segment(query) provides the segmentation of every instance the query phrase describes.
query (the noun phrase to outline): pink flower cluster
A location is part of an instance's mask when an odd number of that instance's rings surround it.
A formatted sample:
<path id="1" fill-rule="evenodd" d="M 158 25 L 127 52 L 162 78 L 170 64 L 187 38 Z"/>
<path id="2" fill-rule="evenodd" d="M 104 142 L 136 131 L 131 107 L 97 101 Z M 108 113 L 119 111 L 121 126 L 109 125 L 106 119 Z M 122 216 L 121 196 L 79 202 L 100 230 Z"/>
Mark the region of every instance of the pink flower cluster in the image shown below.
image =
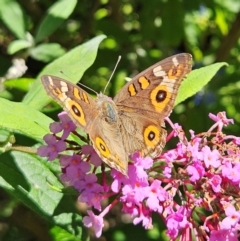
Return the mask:
<path id="1" fill-rule="evenodd" d="M 122 203 L 122 212 L 130 215 L 135 225 L 141 223 L 145 229 L 153 228 L 152 215 L 155 211 L 160 216 L 166 225 L 167 235 L 173 240 L 225 240 L 237 241 L 240 228 L 239 196 L 240 192 L 240 137 L 223 134 L 223 127 L 233 123 L 233 119 L 227 119 L 225 112 L 221 112 L 216 115 L 209 114 L 210 118 L 216 123 L 206 132 L 195 135 L 193 131 L 190 131 L 191 137 L 188 141 L 181 127 L 177 124 L 173 125 L 167 117 L 166 119 L 173 128 L 167 139 L 178 136 L 179 142 L 174 149 L 166 151 L 154 160 L 148 157 L 142 158 L 138 153 L 134 153 L 130 158 L 127 177 L 113 169 L 111 171 L 112 183 L 108 184 L 107 177 L 100 159 L 91 146 L 87 145 L 80 147 L 78 143 L 66 139 L 71 132 L 79 136 L 73 123 L 65 113 L 59 115 L 61 123 L 53 123 L 50 127 L 52 134 L 46 135 L 44 139 L 47 145 L 38 148 L 38 154 L 52 160 L 59 156 L 63 172 L 61 179 L 66 185 L 73 186 L 80 193 L 78 198 L 79 202 L 84 202 L 89 206 L 88 215 L 82 219 L 85 227 L 93 227 L 97 237 L 101 236 L 104 225 L 103 218 L 117 203 Z M 103 211 L 101 201 L 110 197 L 112 201 Z M 99 170 L 102 170 L 101 177 L 99 181 Z M 99 215 L 95 214 L 98 209 Z"/>

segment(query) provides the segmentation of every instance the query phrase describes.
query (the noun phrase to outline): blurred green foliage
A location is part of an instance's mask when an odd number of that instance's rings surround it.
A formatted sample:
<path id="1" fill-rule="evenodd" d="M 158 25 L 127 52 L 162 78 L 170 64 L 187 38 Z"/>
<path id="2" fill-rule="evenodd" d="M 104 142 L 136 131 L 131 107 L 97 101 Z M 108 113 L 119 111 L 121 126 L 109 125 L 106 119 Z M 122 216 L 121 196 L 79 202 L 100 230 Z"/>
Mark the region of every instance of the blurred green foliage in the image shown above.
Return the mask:
<path id="1" fill-rule="evenodd" d="M 236 124 L 230 126 L 228 131 L 238 136 L 240 131 L 240 67 L 240 1 L 236 0 L 223 1 L 219 0 L 191 1 L 169 0 L 119 0 L 99 0 L 95 1 L 87 0 L 78 1 L 74 0 L 63 0 L 55 1 L 43 0 L 39 1 L 21 0 L 0 0 L 0 76 L 0 97 L 10 100 L 23 103 L 13 103 L 0 112 L 0 119 L 8 123 L 9 133 L 5 131 L 0 133 L 0 143 L 4 142 L 4 149 L 7 140 L 11 137 L 11 121 L 15 122 L 14 113 L 21 110 L 26 113 L 26 120 L 32 121 L 34 125 L 39 125 L 39 133 L 44 132 L 49 121 L 45 116 L 43 122 L 39 123 L 36 118 L 40 113 L 34 115 L 35 111 L 23 105 L 29 102 L 33 109 L 41 109 L 44 104 L 36 79 L 39 75 L 52 68 L 46 65 L 60 57 L 64 58 L 65 54 L 79 45 L 99 35 L 99 39 L 93 40 L 94 46 L 89 48 L 92 52 L 84 52 L 80 49 L 77 56 L 72 57 L 72 62 L 59 62 L 58 69 L 54 66 L 54 71 L 64 78 L 69 78 L 76 81 L 81 79 L 82 83 L 98 92 L 103 90 L 116 63 L 118 56 L 123 56 L 107 90 L 108 96 L 114 96 L 125 82 L 125 77 L 131 77 L 158 61 L 174 54 L 182 52 L 187 52 L 193 54 L 194 64 L 193 68 L 198 68 L 218 62 L 227 62 L 229 66 L 220 69 L 211 82 L 198 93 L 177 106 L 171 116 L 172 120 L 181 124 L 185 130 L 192 129 L 197 132 L 206 131 L 212 122 L 208 118 L 208 112 L 226 111 L 229 118 L 234 118 Z M 17 152 L 12 154 L 5 153 L 0 156 L 0 174 L 1 178 L 0 205 L 0 240 L 74 240 L 85 239 L 82 230 L 69 228 L 73 220 L 79 222 L 80 217 L 74 217 L 74 205 L 70 197 L 61 201 L 61 211 L 67 209 L 68 215 L 63 217 L 55 216 L 56 220 L 53 224 L 51 208 L 43 214 L 44 204 L 40 205 L 37 214 L 28 209 L 19 202 L 24 192 L 19 189 L 15 181 L 23 182 L 22 186 L 28 190 L 29 186 L 25 183 L 24 174 L 25 169 L 20 168 L 18 172 L 14 172 L 8 183 L 3 184 L 4 169 L 20 165 L 31 165 L 38 160 L 30 155 L 23 156 Z M 158 230 L 146 231 L 141 227 L 134 227 L 129 224 L 122 224 L 118 215 L 109 217 L 109 230 L 103 234 L 107 240 L 115 240 L 119 241 L 134 240 L 135 234 L 140 236 L 136 240 L 159 240 L 162 236 L 161 230 L 164 225 L 155 220 Z M 18 133 L 16 140 L 19 145 L 34 146 L 40 134 L 36 133 L 34 138 L 25 137 L 28 131 Z M 41 176 L 40 169 L 46 172 L 48 167 L 54 174 L 60 172 L 56 166 L 39 162 L 40 170 L 34 172 L 31 168 L 31 175 Z M 31 197 L 26 204 L 30 207 L 35 205 L 34 200 L 36 194 L 32 189 Z M 53 174 L 48 175 L 52 185 L 61 186 L 59 182 L 55 180 Z M 36 183 L 49 192 L 45 179 Z M 25 93 L 33 86 L 39 98 L 34 99 L 34 92 Z M 88 69 L 89 65 L 93 62 L 99 44 L 99 50 L 94 64 Z M 49 116 L 56 118 L 56 112 L 50 112 Z M 102 33 L 108 37 L 102 41 Z M 31 126 L 26 126 L 31 134 Z M 22 162 L 16 162 L 15 156 Z M 25 121 L 21 120 L 19 126 Z M 22 221 L 18 219 L 21 214 Z M 13 194 L 15 198 L 8 194 Z"/>

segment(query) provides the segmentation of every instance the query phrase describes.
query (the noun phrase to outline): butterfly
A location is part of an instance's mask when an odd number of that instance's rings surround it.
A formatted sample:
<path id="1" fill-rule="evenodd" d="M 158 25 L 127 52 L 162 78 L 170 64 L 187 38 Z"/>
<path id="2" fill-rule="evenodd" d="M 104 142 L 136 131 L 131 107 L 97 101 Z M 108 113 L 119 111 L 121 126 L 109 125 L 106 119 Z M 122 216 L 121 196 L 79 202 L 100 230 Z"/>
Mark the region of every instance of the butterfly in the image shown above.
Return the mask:
<path id="1" fill-rule="evenodd" d="M 97 94 L 97 98 L 92 98 L 88 93 L 78 86 L 61 78 L 50 75 L 42 75 L 41 81 L 48 95 L 63 107 L 74 123 L 89 135 L 94 148 L 102 160 L 109 166 L 121 172 L 122 174 L 127 175 L 128 161 L 129 155 L 138 151 L 142 157 L 149 155 L 154 157 L 161 153 L 166 143 L 166 137 L 167 133 L 165 129 L 164 118 L 168 117 L 173 108 L 180 84 L 186 75 L 191 71 L 192 63 L 192 56 L 187 53 L 182 53 L 167 58 L 153 65 L 140 73 L 127 83 L 122 88 L 113 99 L 101 93 Z"/>

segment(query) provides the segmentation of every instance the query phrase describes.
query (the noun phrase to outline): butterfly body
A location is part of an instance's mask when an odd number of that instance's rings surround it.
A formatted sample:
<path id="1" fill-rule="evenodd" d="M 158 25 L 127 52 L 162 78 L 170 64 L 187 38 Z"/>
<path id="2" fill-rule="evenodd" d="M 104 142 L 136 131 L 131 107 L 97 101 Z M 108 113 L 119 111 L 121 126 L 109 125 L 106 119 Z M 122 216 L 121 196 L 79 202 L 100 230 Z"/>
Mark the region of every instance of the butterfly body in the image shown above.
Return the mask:
<path id="1" fill-rule="evenodd" d="M 164 128 L 164 118 L 168 116 L 172 110 L 179 86 L 182 80 L 191 69 L 191 54 L 178 54 L 157 63 L 139 74 L 126 84 L 113 99 L 101 93 L 94 99 L 89 94 L 79 87 L 67 81 L 54 76 L 46 75 L 41 77 L 42 83 L 48 94 L 61 105 L 75 123 L 78 126 L 88 133 L 95 150 L 105 163 L 126 175 L 127 173 L 128 156 L 136 151 L 140 152 L 142 156 L 150 155 L 153 156 L 160 154 L 165 145 L 166 139 L 166 131 Z"/>

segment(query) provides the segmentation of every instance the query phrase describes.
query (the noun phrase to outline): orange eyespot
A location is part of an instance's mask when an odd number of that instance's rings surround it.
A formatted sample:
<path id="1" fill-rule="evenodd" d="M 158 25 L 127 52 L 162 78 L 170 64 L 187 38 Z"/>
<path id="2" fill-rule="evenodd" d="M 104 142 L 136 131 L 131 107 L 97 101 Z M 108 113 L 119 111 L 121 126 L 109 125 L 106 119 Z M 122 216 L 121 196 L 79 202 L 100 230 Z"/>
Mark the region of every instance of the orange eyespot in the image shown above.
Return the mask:
<path id="1" fill-rule="evenodd" d="M 146 145 L 149 146 L 150 146 L 153 150 L 159 142 L 160 140 L 160 129 L 158 127 L 153 125 L 149 125 L 149 126 L 145 128 L 144 133 L 144 140 Z"/>
<path id="2" fill-rule="evenodd" d="M 74 117 L 81 125 L 86 126 L 86 122 L 84 113 L 81 106 L 76 101 L 69 99 L 67 102 L 67 106 L 70 111 L 70 112 Z"/>
<path id="3" fill-rule="evenodd" d="M 107 146 L 103 140 L 99 137 L 96 137 L 95 141 L 97 149 L 98 149 L 101 154 L 102 155 L 107 158 L 110 156 L 110 152 Z"/>
<path id="4" fill-rule="evenodd" d="M 158 85 L 156 88 L 151 91 L 150 96 L 151 102 L 154 106 L 156 111 L 159 112 L 161 112 L 165 107 L 169 101 L 172 95 L 168 90 L 167 86 L 165 85 Z"/>

